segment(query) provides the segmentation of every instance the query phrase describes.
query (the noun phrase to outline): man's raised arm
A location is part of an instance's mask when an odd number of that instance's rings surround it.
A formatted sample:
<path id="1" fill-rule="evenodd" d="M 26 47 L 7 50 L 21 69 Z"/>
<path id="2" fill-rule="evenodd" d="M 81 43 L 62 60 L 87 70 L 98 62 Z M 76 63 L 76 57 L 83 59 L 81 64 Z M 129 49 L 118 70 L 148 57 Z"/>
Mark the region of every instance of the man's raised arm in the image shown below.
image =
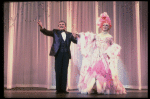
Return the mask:
<path id="1" fill-rule="evenodd" d="M 53 31 L 50 31 L 44 28 L 43 30 L 42 23 L 39 19 L 38 25 L 40 26 L 40 31 L 45 35 L 54 37 L 53 36 L 54 34 L 53 35 Z"/>

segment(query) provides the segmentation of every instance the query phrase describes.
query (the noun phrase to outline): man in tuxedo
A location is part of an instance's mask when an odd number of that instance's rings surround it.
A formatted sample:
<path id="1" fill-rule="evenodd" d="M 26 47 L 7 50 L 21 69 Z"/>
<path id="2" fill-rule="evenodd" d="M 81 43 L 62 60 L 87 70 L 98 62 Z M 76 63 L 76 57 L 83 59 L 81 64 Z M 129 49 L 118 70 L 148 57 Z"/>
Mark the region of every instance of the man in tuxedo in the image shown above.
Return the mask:
<path id="1" fill-rule="evenodd" d="M 76 44 L 77 44 L 77 36 L 75 34 L 68 32 L 64 29 L 66 29 L 66 23 L 64 21 L 60 21 L 58 25 L 58 29 L 53 29 L 52 31 L 46 30 L 46 29 L 42 27 L 42 24 L 39 19 L 38 25 L 40 26 L 40 30 L 44 35 L 53 37 L 53 42 L 50 52 L 50 56 L 54 56 L 55 58 L 55 64 L 56 80 L 56 94 L 63 93 L 67 94 L 70 93 L 66 91 L 67 77 L 67 73 L 68 69 L 69 59 L 71 59 L 71 55 L 70 48 L 71 41 Z"/>

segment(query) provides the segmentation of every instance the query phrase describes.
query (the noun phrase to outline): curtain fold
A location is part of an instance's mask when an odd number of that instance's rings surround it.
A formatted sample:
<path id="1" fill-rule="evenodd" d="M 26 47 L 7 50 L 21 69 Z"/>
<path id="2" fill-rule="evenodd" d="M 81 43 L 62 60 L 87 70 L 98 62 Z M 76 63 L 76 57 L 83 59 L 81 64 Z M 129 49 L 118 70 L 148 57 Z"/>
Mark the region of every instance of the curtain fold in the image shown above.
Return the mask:
<path id="1" fill-rule="evenodd" d="M 141 81 L 141 85 L 145 88 L 147 88 L 148 84 L 148 2 L 144 1 L 143 2 L 139 2 L 139 7 L 140 7 L 139 11 L 140 15 L 140 39 L 141 51 L 140 55 L 141 53 L 141 76 L 142 80 Z"/>
<path id="2" fill-rule="evenodd" d="M 136 21 L 135 10 L 135 6 L 134 2 L 116 2 L 116 13 L 119 13 L 116 16 L 117 21 L 116 26 L 117 30 L 116 31 L 117 43 L 119 43 L 121 46 L 122 47 L 121 52 L 121 60 L 122 60 L 124 64 L 123 71 L 126 72 L 126 75 L 121 74 L 123 75 L 122 76 L 127 79 L 124 79 L 122 82 L 123 84 L 133 86 L 138 86 L 138 75 L 137 77 L 138 72 L 137 67 L 138 69 L 137 60 L 137 49 L 136 28 Z"/>
<path id="3" fill-rule="evenodd" d="M 43 35 L 40 31 L 38 24 L 37 25 L 38 20 L 41 20 L 43 27 L 49 30 L 57 29 L 59 20 L 64 20 L 67 24 L 67 31 L 74 33 L 86 32 L 89 31 L 95 33 L 97 32 L 96 24 L 97 17 L 103 12 L 107 12 L 111 20 L 112 26 L 109 32 L 114 38 L 116 43 L 122 47 L 120 59 L 122 66 L 118 68 L 119 78 L 125 87 L 125 88 L 129 88 L 138 89 L 140 85 L 142 89 L 148 89 L 148 63 L 147 65 L 148 59 L 148 24 L 148 2 L 144 1 L 139 1 L 139 8 L 140 31 L 138 31 L 140 34 L 140 54 L 141 64 L 139 65 L 138 62 L 137 57 L 140 57 L 136 54 L 139 52 L 137 41 L 137 30 L 136 26 L 137 21 L 137 17 L 135 5 L 135 1 L 34 1 L 30 2 L 10 2 L 4 3 L 4 87 L 10 89 L 14 87 L 42 87 L 50 89 L 55 89 L 56 85 L 54 65 L 54 57 L 48 55 L 54 38 Z M 68 72 L 68 89 L 77 89 L 78 80 L 79 78 L 79 66 L 77 66 L 82 64 L 76 61 L 80 54 L 77 50 L 77 45 L 71 42 L 71 52 L 72 58 L 69 65 Z M 139 71 L 141 72 L 141 77 L 138 75 Z M 99 28 L 98 32 L 102 32 Z M 140 66 L 141 70 L 137 67 Z M 141 82 L 141 85 L 138 83 Z"/>

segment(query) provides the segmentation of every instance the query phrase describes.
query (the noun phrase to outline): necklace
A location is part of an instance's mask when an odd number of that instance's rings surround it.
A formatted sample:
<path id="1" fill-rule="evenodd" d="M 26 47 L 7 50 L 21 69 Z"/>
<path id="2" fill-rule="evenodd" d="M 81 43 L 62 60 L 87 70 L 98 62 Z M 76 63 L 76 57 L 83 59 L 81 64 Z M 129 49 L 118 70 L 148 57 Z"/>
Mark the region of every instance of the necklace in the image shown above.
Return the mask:
<path id="1" fill-rule="evenodd" d="M 102 31 L 103 36 L 104 35 L 108 34 L 108 32 Z"/>

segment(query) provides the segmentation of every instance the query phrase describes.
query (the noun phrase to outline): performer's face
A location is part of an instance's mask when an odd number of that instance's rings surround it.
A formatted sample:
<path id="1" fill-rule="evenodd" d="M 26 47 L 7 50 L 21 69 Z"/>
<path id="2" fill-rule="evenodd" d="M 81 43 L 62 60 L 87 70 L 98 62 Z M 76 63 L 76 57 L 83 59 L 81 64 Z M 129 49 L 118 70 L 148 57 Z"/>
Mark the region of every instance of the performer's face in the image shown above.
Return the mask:
<path id="1" fill-rule="evenodd" d="M 65 23 L 64 22 L 60 22 L 58 25 L 59 30 L 65 30 L 66 28 Z"/>
<path id="2" fill-rule="evenodd" d="M 108 23 L 104 23 L 103 26 L 103 31 L 108 31 L 109 29 L 109 24 Z"/>

